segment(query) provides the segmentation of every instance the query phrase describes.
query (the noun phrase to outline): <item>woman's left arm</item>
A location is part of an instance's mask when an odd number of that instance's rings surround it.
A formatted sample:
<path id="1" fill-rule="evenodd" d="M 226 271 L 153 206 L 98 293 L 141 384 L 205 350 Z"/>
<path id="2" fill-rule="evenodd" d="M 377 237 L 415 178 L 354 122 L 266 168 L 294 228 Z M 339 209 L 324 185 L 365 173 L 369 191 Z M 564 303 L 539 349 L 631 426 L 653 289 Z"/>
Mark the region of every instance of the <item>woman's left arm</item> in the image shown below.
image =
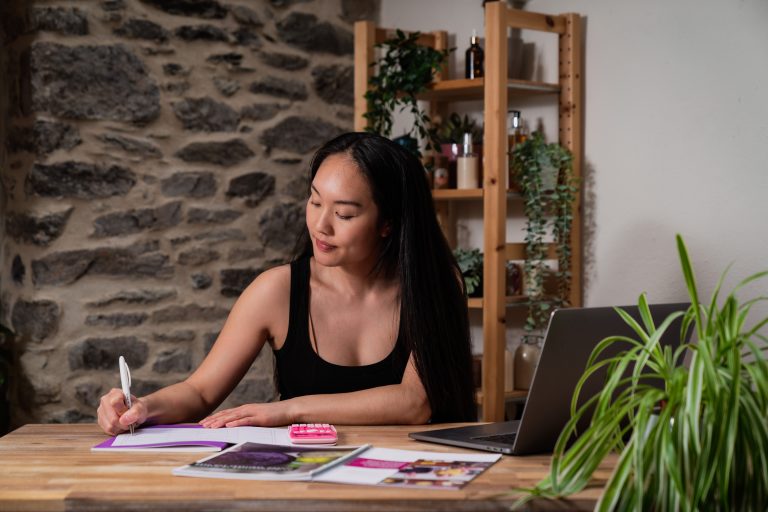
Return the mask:
<path id="1" fill-rule="evenodd" d="M 215 413 L 200 422 L 203 426 L 211 428 L 253 425 L 258 426 L 280 426 L 295 423 L 324 423 L 354 425 L 425 424 L 431 418 L 431 410 L 426 392 L 416 370 L 411 356 L 400 384 L 384 386 L 346 393 L 318 395 L 309 395 L 278 402 L 259 404 L 249 404 Z"/>

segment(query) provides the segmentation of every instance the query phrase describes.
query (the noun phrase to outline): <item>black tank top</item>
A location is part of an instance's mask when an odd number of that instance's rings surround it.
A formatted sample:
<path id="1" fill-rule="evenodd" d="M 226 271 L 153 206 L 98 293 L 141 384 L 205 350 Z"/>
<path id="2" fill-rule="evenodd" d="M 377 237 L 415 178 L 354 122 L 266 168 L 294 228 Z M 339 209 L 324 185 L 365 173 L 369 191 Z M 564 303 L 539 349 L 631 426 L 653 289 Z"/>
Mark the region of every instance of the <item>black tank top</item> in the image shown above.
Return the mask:
<path id="1" fill-rule="evenodd" d="M 351 392 L 375 387 L 401 383 L 408 358 L 400 332 L 392 351 L 386 358 L 373 364 L 360 366 L 343 366 L 330 363 L 321 358 L 313 349 L 309 336 L 308 319 L 310 264 L 309 257 L 291 262 L 290 306 L 288 331 L 283 346 L 275 352 L 278 390 L 282 400 L 305 395 Z"/>

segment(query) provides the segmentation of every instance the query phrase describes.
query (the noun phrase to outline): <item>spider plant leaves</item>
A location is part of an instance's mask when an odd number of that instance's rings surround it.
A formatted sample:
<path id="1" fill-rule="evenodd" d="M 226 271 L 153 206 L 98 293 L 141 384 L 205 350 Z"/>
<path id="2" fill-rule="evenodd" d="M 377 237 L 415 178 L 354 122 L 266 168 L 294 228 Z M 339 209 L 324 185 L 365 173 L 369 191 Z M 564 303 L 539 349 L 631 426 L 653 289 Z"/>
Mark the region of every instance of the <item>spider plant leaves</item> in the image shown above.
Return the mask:
<path id="1" fill-rule="evenodd" d="M 768 387 L 767 337 L 761 331 L 768 323 L 768 317 L 750 323 L 753 307 L 768 300 L 764 295 L 741 302 L 735 294 L 749 284 L 768 277 L 768 270 L 750 275 L 725 294 L 723 287 L 728 268 L 720 277 L 709 301 L 703 303 L 700 299 L 688 252 L 681 236 L 676 239 L 683 277 L 692 304 L 688 310 L 662 319 L 652 319 L 645 294 L 639 297 L 639 321 L 617 308 L 617 313 L 631 328 L 633 336 L 612 336 L 597 343 L 571 400 L 572 417 L 560 435 L 553 454 L 550 472 L 528 495 L 560 498 L 582 490 L 592 479 L 594 472 L 609 453 L 619 453 L 618 461 L 597 505 L 597 510 L 765 510 L 768 506 Z M 675 320 L 681 320 L 681 339 L 693 328 L 698 342 L 681 344 L 677 349 L 660 348 L 659 339 Z M 579 397 L 586 380 L 606 371 L 604 386 L 599 393 L 580 402 Z M 592 416 L 586 429 L 576 433 L 577 422 L 589 411 Z M 619 342 L 622 350 L 615 356 L 605 357 L 608 349 Z M 679 364 L 687 353 L 691 356 L 688 368 Z M 649 379 L 663 380 L 662 388 L 650 385 Z"/>

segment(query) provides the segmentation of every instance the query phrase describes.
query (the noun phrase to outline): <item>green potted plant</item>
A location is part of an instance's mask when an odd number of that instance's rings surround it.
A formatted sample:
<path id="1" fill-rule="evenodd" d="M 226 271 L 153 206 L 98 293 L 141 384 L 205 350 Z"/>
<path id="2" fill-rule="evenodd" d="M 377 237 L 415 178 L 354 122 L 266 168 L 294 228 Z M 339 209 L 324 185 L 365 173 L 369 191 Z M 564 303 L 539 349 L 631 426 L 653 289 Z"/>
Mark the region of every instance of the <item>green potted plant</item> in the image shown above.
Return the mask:
<path id="1" fill-rule="evenodd" d="M 367 112 L 363 115 L 369 122 L 367 130 L 387 137 L 391 136 L 394 112 L 409 110 L 414 116 L 414 125 L 406 135 L 419 137 L 426 142 L 427 149 L 436 149 L 440 146 L 431 127 L 431 118 L 418 104 L 417 95 L 425 91 L 443 65 L 448 54 L 448 50 L 439 51 L 417 43 L 420 33 L 416 32 L 407 34 L 398 29 L 393 37 L 375 46 L 383 50 L 382 57 L 372 64 L 377 70 L 369 80 L 369 87 L 365 94 L 367 102 Z"/>
<path id="2" fill-rule="evenodd" d="M 463 249 L 459 248 L 454 250 L 454 255 L 461 270 L 465 285 L 468 297 L 478 297 L 482 296 L 483 256 L 479 249 Z"/>
<path id="3" fill-rule="evenodd" d="M 534 132 L 530 138 L 514 147 L 510 161 L 513 179 L 517 183 L 523 198 L 526 219 L 525 256 L 523 275 L 523 290 L 529 301 L 529 310 L 525 326 L 527 335 L 541 334 L 546 327 L 551 307 L 567 305 L 570 292 L 571 243 L 570 236 L 573 217 L 573 205 L 577 191 L 577 184 L 572 172 L 572 156 L 569 150 L 556 143 L 546 143 L 541 132 Z M 546 263 L 548 251 L 545 239 L 550 233 L 554 240 L 558 263 L 555 275 L 557 282 L 557 294 L 553 297 L 546 297 L 544 283 L 548 270 Z M 546 176 L 549 172 L 554 178 L 548 186 Z"/>
<path id="4" fill-rule="evenodd" d="M 450 161 L 454 161 L 459 154 L 464 134 L 471 133 L 475 153 L 479 154 L 483 153 L 480 149 L 483 139 L 483 129 L 475 120 L 466 115 L 462 116 L 455 112 L 449 115 L 448 119 L 438 125 L 435 129 L 440 145 L 442 155 L 446 157 Z"/>
<path id="5" fill-rule="evenodd" d="M 682 238 L 678 234 L 677 245 L 683 274 L 691 305 L 683 317 L 682 332 L 694 327 L 697 342 L 683 345 L 673 353 L 669 348 L 662 351 L 658 344 L 660 336 L 681 312 L 662 320 L 651 318 L 645 294 L 639 300 L 642 322 L 637 322 L 621 310 L 616 310 L 637 335 L 635 339 L 614 337 L 603 340 L 596 346 L 573 398 L 575 404 L 584 381 L 601 367 L 608 368 L 605 385 L 600 392 L 578 408 L 572 405 L 572 419 L 562 431 L 553 454 L 550 474 L 533 489 L 517 505 L 536 496 L 556 498 L 567 496 L 584 488 L 599 465 L 610 452 L 619 452 L 618 462 L 597 506 L 597 510 L 766 510 L 768 505 L 768 364 L 765 354 L 768 338 L 761 332 L 768 324 L 768 317 L 748 319 L 753 306 L 763 304 L 768 298 L 763 296 L 741 301 L 735 294 L 746 285 L 768 276 L 767 270 L 745 278 L 724 297 L 721 289 L 726 273 L 719 280 L 709 301 L 701 301 L 690 259 Z M 597 358 L 610 344 L 628 341 L 632 347 L 613 357 L 601 361 Z M 593 407 L 594 413 L 586 430 L 576 433 L 576 425 L 580 417 L 591 412 Z M 687 356 L 691 357 L 688 367 L 674 363 Z M 649 378 L 664 384 L 662 388 L 648 385 Z"/>

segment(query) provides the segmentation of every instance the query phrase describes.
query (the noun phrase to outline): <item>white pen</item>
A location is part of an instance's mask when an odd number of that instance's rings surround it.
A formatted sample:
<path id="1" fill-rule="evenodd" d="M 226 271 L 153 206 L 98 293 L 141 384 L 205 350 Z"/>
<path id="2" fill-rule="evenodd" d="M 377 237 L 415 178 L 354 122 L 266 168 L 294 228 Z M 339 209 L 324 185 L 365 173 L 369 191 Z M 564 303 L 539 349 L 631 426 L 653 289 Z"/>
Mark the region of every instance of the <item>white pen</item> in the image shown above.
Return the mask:
<path id="1" fill-rule="evenodd" d="M 122 391 L 124 395 L 124 402 L 128 409 L 132 407 L 130 390 L 131 382 L 131 375 L 127 364 L 123 356 L 119 356 L 119 367 Z M 132 436 L 134 432 L 134 427 L 132 423 L 129 427 Z"/>

